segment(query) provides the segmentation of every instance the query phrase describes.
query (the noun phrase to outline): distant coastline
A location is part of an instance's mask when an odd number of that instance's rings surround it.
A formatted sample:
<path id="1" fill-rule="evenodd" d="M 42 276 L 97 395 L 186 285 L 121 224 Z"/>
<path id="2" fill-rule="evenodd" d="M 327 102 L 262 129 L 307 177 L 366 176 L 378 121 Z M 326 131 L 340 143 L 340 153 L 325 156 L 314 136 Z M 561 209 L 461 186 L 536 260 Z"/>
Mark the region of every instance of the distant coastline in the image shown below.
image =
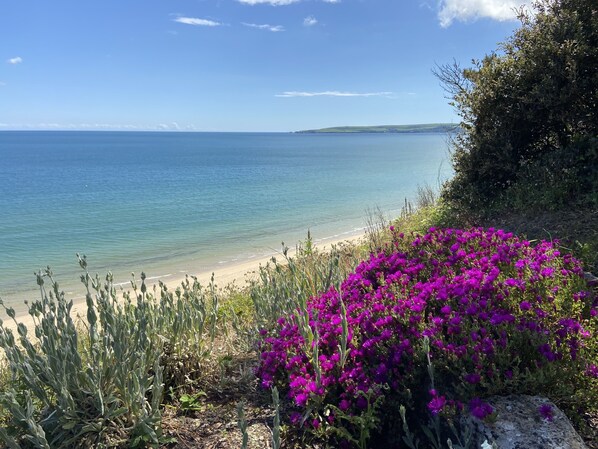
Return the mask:
<path id="1" fill-rule="evenodd" d="M 312 134 L 323 133 L 442 133 L 453 132 L 457 130 L 459 126 L 458 124 L 450 123 L 430 123 L 428 124 L 398 125 L 361 126 L 344 126 L 307 130 L 296 131 L 296 133 Z"/>

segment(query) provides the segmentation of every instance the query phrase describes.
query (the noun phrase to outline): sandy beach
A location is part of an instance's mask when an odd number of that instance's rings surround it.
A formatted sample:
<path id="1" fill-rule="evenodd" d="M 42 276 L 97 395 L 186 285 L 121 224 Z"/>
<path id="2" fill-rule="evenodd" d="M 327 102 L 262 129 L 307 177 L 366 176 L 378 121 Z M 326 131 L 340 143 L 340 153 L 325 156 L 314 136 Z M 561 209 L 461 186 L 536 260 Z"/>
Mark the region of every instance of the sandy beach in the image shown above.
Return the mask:
<path id="1" fill-rule="evenodd" d="M 190 270 L 186 275 L 196 276 L 201 283 L 205 285 L 209 283 L 213 273 L 215 282 L 218 287 L 224 287 L 232 283 L 240 287 L 244 286 L 248 279 L 255 275 L 260 266 L 267 264 L 274 256 L 279 262 L 284 258 L 280 250 L 269 255 L 230 263 L 223 266 L 217 266 L 213 269 L 194 272 Z M 365 236 L 365 230 L 333 238 L 324 239 L 320 241 L 316 240 L 313 245 L 319 250 L 326 251 L 333 245 L 343 242 L 357 242 Z M 79 291 L 67 292 L 66 297 L 73 300 L 72 317 L 78 319 L 86 315 L 85 298 L 83 292 L 84 287 L 81 283 Z M 170 290 L 174 290 L 185 278 L 185 274 L 171 275 L 167 277 L 153 276 L 149 272 L 145 283 L 150 289 L 161 281 L 165 283 Z M 27 307 L 22 300 L 17 302 L 13 300 L 9 303 L 15 310 L 17 321 L 25 324 L 30 330 L 33 326 L 33 320 L 27 312 Z M 17 325 L 2 311 L 0 315 L 6 327 L 15 329 Z M 23 293 L 23 297 L 34 298 L 39 298 L 39 291 L 32 290 Z M 121 285 L 123 292 L 131 291 L 130 283 L 126 282 Z M 294 246 L 289 248 L 289 255 L 293 255 L 296 250 Z M 141 281 L 137 279 L 138 286 Z"/>

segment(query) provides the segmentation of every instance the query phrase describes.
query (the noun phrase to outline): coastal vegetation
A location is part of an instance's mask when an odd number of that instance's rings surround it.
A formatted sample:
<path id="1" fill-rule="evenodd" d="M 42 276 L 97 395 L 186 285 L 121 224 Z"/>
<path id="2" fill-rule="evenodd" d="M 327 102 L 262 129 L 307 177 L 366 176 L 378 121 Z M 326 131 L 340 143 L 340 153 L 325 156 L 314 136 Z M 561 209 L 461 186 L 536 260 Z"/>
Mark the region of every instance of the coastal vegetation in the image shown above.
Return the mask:
<path id="1" fill-rule="evenodd" d="M 598 204 L 598 49 L 598 19 L 595 2 L 585 0 L 535 1 L 535 16 L 523 10 L 518 14 L 522 26 L 493 53 L 474 63 L 473 67 L 463 69 L 456 63 L 438 67 L 435 71 L 462 120 L 461 133 L 455 136 L 453 148 L 453 164 L 456 173 L 443 191 L 443 196 L 452 205 L 464 211 L 480 210 L 487 214 L 510 209 L 539 211 L 576 207 L 596 208 Z"/>
<path id="2" fill-rule="evenodd" d="M 362 244 L 339 244 L 324 252 L 315 247 L 310 234 L 292 253 L 287 248 L 249 277 L 246 285 L 219 288 L 214 281 L 204 286 L 191 276 L 173 290 L 164 284 L 149 289 L 144 276 L 122 298 L 110 276 L 90 275 L 85 257 L 79 259 L 87 295 L 85 320 L 78 322 L 69 314 L 72 307 L 49 269 L 37 274 L 40 298 L 28 304 L 34 327 L 20 325 L 13 309 L 5 309 L 15 328 L 0 323 L 0 345 L 6 356 L 0 376 L 0 440 L 9 448 L 134 447 L 343 447 L 474 448 L 471 433 L 459 417 L 487 420 L 496 418 L 487 397 L 515 393 L 543 395 L 564 410 L 591 447 L 598 447 L 598 305 L 596 285 L 589 285 L 585 272 L 598 270 L 598 153 L 596 124 L 598 11 L 593 0 L 543 0 L 535 3 L 535 15 L 521 14 L 522 27 L 495 53 L 465 70 L 454 64 L 436 69 L 464 122 L 453 140 L 455 177 L 443 186 L 439 196 L 423 186 L 414 204 L 407 202 L 402 214 L 390 223 L 374 218 Z M 550 406 L 538 409 L 538 419 L 551 420 Z"/>
<path id="3" fill-rule="evenodd" d="M 337 435 L 359 447 L 400 447 L 401 441 L 413 449 L 418 438 L 431 447 L 443 447 L 448 435 L 459 447 L 474 447 L 467 430 L 455 431 L 455 417 L 468 412 L 481 421 L 493 414 L 493 408 L 482 399 L 496 394 L 525 393 L 562 398 L 560 406 L 598 401 L 595 334 L 598 330 L 598 309 L 584 281 L 581 264 L 569 255 L 562 256 L 552 243 L 544 241 L 534 246 L 501 230 L 475 228 L 464 231 L 432 228 L 425 235 L 407 237 L 392 227 L 390 243 L 357 266 L 344 282 L 310 298 L 306 305 L 296 304 L 293 312 L 281 315 L 273 331 L 264 333 L 257 373 L 263 387 L 288 391 L 291 411 L 290 421 L 316 433 Z M 437 434 L 420 433 L 427 424 Z"/>

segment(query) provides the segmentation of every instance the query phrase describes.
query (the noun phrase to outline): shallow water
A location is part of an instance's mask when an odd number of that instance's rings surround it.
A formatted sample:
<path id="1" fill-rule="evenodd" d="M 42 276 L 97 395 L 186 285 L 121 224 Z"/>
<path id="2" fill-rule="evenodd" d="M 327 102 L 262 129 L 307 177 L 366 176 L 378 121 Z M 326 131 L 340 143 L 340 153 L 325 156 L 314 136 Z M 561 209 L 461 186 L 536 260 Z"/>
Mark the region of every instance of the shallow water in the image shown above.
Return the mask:
<path id="1" fill-rule="evenodd" d="M 131 271 L 145 271 L 151 277 L 180 274 L 187 271 L 212 269 L 219 265 L 262 256 L 279 248 L 282 241 L 292 244 L 305 237 L 309 228 L 315 239 L 325 239 L 358 231 L 366 225 L 367 209 L 378 207 L 389 215 L 397 215 L 406 198 L 413 197 L 418 185 L 427 183 L 433 186 L 450 175 L 445 134 L 347 134 L 321 135 L 272 133 L 0 132 L 0 296 L 9 300 L 36 286 L 33 271 L 50 264 L 58 279 L 76 284 L 79 271 L 75 253 L 86 254 L 92 271 L 101 273 L 110 270 L 124 282 Z"/>

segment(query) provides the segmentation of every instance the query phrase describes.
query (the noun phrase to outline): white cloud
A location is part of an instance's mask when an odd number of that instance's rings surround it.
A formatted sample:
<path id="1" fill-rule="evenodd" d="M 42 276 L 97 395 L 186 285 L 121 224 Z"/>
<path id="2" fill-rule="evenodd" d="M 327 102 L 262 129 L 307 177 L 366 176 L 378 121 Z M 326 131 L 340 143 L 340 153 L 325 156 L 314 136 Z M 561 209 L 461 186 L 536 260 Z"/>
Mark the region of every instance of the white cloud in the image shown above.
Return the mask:
<path id="1" fill-rule="evenodd" d="M 5 86 L 6 86 L 6 83 L 1 81 L 0 82 L 0 87 Z"/>
<path id="2" fill-rule="evenodd" d="M 501 21 L 510 20 L 516 18 L 516 10 L 525 5 L 530 4 L 529 0 L 441 0 L 438 16 L 442 27 L 449 27 L 455 20 L 464 21 L 475 20 L 481 18 L 488 18 Z"/>
<path id="3" fill-rule="evenodd" d="M 308 92 L 288 91 L 276 95 L 276 97 L 286 98 L 297 97 L 376 97 L 374 96 L 387 97 L 393 94 L 391 92 L 376 92 L 366 93 L 348 92 L 334 91 L 312 92 Z"/>
<path id="4" fill-rule="evenodd" d="M 14 65 L 19 64 L 23 62 L 23 60 L 21 57 L 17 56 L 18 57 L 11 58 L 6 61 L 8 63 Z"/>
<path id="5" fill-rule="evenodd" d="M 304 26 L 309 27 L 316 25 L 318 22 L 316 18 L 312 16 L 309 16 L 304 19 L 303 24 Z"/>
<path id="6" fill-rule="evenodd" d="M 249 5 L 268 4 L 274 6 L 281 6 L 288 5 L 299 2 L 304 0 L 236 0 L 240 3 Z M 332 3 L 330 4 L 340 3 L 341 0 L 320 0 L 326 3 Z"/>
<path id="7" fill-rule="evenodd" d="M 197 18 L 189 17 L 178 17 L 172 20 L 176 22 L 196 26 L 202 26 L 213 27 L 223 25 L 220 23 L 212 20 L 206 19 Z"/>
<path id="8" fill-rule="evenodd" d="M 182 129 L 177 122 L 172 122 L 169 124 L 162 123 L 157 125 L 156 128 L 157 130 L 166 131 L 179 131 Z"/>
<path id="9" fill-rule="evenodd" d="M 179 131 L 183 129 L 191 130 L 195 129 L 193 125 L 180 126 L 175 122 L 168 124 L 129 124 L 107 123 L 62 123 L 47 122 L 43 123 L 0 123 L 0 128 L 11 130 L 68 130 L 91 131 L 169 131 Z"/>
<path id="10" fill-rule="evenodd" d="M 275 25 L 275 26 L 267 24 L 260 24 L 248 23 L 242 22 L 243 25 L 249 27 L 265 30 L 267 30 L 273 32 L 280 32 L 285 31 L 284 27 L 279 25 Z"/>
<path id="11" fill-rule="evenodd" d="M 250 5 L 265 4 L 269 4 L 273 6 L 277 6 L 288 5 L 301 1 L 302 0 L 237 0 L 241 3 Z"/>

